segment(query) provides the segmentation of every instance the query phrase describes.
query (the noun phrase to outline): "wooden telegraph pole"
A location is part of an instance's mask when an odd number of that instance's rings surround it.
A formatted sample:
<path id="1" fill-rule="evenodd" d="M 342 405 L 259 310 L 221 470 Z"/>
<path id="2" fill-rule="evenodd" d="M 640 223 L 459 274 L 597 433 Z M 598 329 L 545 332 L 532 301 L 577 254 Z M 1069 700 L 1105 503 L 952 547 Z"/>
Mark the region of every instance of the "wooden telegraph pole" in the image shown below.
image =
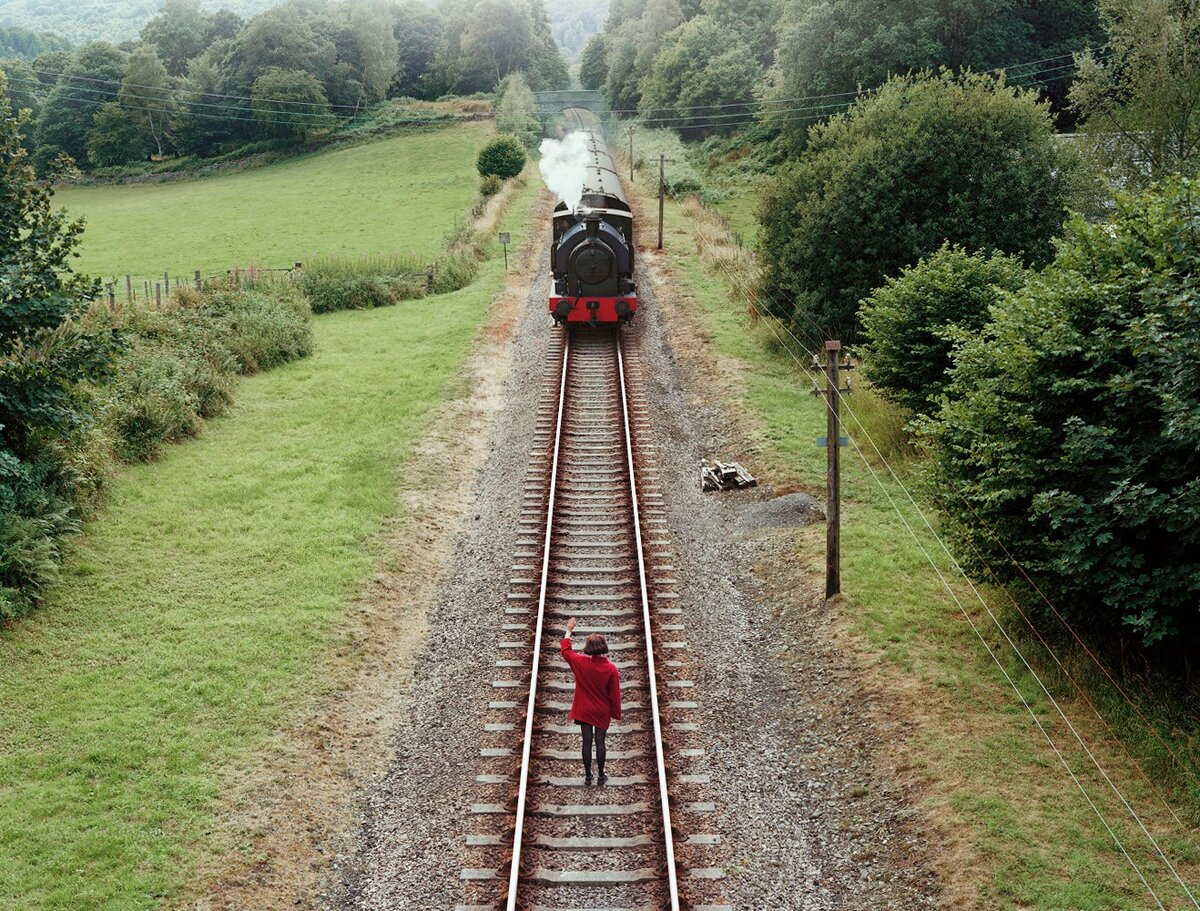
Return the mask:
<path id="1" fill-rule="evenodd" d="M 629 155 L 630 177 L 631 185 L 634 179 L 634 128 L 632 125 L 628 128 L 629 138 Z M 630 191 L 632 193 L 632 187 Z"/>
<path id="2" fill-rule="evenodd" d="M 827 431 L 826 438 L 827 460 L 827 495 L 826 598 L 831 598 L 840 593 L 840 419 L 839 356 L 841 346 L 840 341 L 830 340 L 825 342 L 826 362 Z"/>
<path id="3" fill-rule="evenodd" d="M 665 168 L 665 156 L 660 155 L 659 182 L 658 205 L 658 238 L 657 249 L 663 249 L 664 235 L 664 208 L 665 186 L 664 174 Z"/>
<path id="4" fill-rule="evenodd" d="M 827 408 L 827 436 L 817 438 L 817 445 L 827 447 L 827 485 L 826 508 L 827 532 L 826 563 L 826 598 L 832 598 L 841 592 L 840 576 L 840 448 L 849 444 L 848 437 L 841 436 L 840 405 L 841 393 L 849 391 L 849 385 L 844 391 L 840 386 L 839 369 L 853 369 L 852 362 L 839 363 L 841 344 L 838 340 L 825 341 L 824 347 L 826 358 L 824 366 L 826 382 L 824 392 L 816 387 L 811 391 L 816 395 L 825 395 Z M 822 368 L 818 355 L 813 354 L 813 369 Z"/>

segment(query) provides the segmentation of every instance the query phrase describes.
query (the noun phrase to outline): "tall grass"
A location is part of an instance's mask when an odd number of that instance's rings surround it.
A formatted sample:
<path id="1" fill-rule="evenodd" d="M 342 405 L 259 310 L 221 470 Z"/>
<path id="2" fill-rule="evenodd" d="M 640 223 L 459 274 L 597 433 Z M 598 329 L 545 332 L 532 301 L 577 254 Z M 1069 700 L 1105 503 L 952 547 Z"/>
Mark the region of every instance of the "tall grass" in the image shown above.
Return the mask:
<path id="1" fill-rule="evenodd" d="M 324 255 L 313 257 L 299 274 L 297 285 L 308 298 L 314 313 L 356 309 L 370 309 L 424 296 L 427 292 L 427 267 L 416 256 L 399 253 L 385 254 L 381 253 L 354 256 Z"/>
<path id="2" fill-rule="evenodd" d="M 398 252 L 388 253 L 380 253 L 351 256 L 326 254 L 313 256 L 305 262 L 303 271 L 310 273 L 316 272 L 329 277 L 349 277 L 361 275 L 382 275 L 395 276 L 408 273 L 424 272 L 428 264 L 416 255 Z"/>

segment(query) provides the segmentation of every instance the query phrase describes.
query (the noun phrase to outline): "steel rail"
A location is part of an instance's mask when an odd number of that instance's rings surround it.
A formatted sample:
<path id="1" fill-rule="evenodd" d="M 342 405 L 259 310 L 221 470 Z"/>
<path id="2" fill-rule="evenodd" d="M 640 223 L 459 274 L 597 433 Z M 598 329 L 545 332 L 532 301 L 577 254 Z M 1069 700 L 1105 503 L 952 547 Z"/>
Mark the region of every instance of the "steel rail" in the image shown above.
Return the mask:
<path id="1" fill-rule="evenodd" d="M 531 671 L 517 801 L 512 855 L 507 898 L 507 911 L 516 911 L 519 875 L 533 733 L 537 687 L 551 551 L 558 470 L 570 353 L 570 335 L 565 334 L 554 441 L 551 457 L 544 547 L 536 618 Z"/>
<path id="2" fill-rule="evenodd" d="M 548 485 L 541 572 L 535 623 L 532 661 L 526 712 L 506 904 L 507 911 L 517 911 L 527 806 L 529 799 L 529 776 L 532 759 L 534 726 L 551 563 L 554 547 L 554 525 L 559 483 L 559 464 L 563 448 L 567 390 L 571 361 L 570 334 L 565 335 L 563 356 Z M 625 438 L 625 467 L 628 479 L 634 549 L 637 558 L 638 580 L 647 667 L 647 678 L 663 831 L 664 861 L 670 911 L 681 911 L 667 781 L 651 622 L 650 600 L 634 458 L 630 408 L 621 340 L 618 334 L 614 339 L 621 425 Z"/>
<path id="3" fill-rule="evenodd" d="M 638 568 L 647 661 L 648 682 L 659 783 L 659 791 L 664 827 L 665 852 L 671 911 L 679 911 L 680 907 L 664 752 L 659 707 L 644 551 L 641 530 L 636 476 L 634 468 L 632 436 L 630 424 L 621 337 L 618 333 L 616 340 L 618 372 L 621 397 L 621 408 L 626 441 L 626 452 Z"/>

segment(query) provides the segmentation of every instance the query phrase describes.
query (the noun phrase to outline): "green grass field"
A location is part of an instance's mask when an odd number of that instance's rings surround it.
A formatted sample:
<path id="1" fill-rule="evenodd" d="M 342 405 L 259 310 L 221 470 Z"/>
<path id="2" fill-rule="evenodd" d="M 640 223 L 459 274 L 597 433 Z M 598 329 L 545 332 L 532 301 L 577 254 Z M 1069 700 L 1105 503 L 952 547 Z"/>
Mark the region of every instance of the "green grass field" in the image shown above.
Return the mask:
<path id="1" fill-rule="evenodd" d="M 753 247 L 757 239 L 758 225 L 756 214 L 759 200 L 756 187 L 747 187 L 745 192 L 728 194 L 715 206 L 727 220 L 731 228 L 742 240 L 746 246 Z"/>
<path id="2" fill-rule="evenodd" d="M 315 253 L 405 253 L 431 259 L 438 251 L 442 237 L 461 219 L 476 196 L 475 156 L 493 128 L 488 124 L 470 123 L 319 153 L 259 168 L 224 175 L 166 183 L 62 188 L 54 199 L 73 215 L 85 217 L 87 226 L 78 270 L 108 278 L 132 274 L 135 280 L 161 278 L 164 270 L 187 279 L 198 269 L 205 275 L 252 263 L 261 267 L 286 267 Z"/>
<path id="3" fill-rule="evenodd" d="M 912 772 L 924 784 L 923 809 L 951 839 L 947 859 L 934 857 L 968 890 L 950 895 L 951 906 L 1003 911 L 1033 908 L 1049 911 L 1111 911 L 1154 907 L 1152 898 L 1054 754 L 957 605 L 959 599 L 1128 850 L 1169 908 L 1192 907 L 1184 892 L 1016 658 L 895 479 L 882 466 L 853 417 L 845 421 L 866 459 L 853 446 L 843 455 L 843 597 L 835 608 L 859 637 L 886 700 L 908 707 Z M 765 321 L 750 322 L 743 300 L 731 301 L 728 273 L 710 267 L 699 253 L 695 225 L 677 202 L 667 205 L 667 246 L 681 283 L 696 297 L 715 348 L 740 364 L 737 383 L 750 437 L 752 471 L 779 488 L 797 485 L 823 496 L 826 455 L 813 441 L 826 433 L 824 403 L 808 394 L 814 382 Z M 997 590 L 981 592 L 1040 672 L 1188 883 L 1200 882 L 1200 844 L 1166 812 L 1152 788 L 1098 724 L 1084 700 L 1073 696 Z M 1155 783 L 1194 826 L 1200 801 L 1170 774 L 1144 727 L 1122 730 Z M 795 558 L 815 573 L 824 571 L 824 529 L 812 528 L 800 537 Z M 1190 727 L 1162 729 L 1200 773 L 1200 731 L 1193 716 Z M 881 423 L 868 397 L 849 396 L 846 408 L 861 416 L 873 439 Z M 1089 694 L 1113 717 L 1113 696 L 1097 688 Z M 1154 693 L 1140 691 L 1143 709 L 1155 717 Z M 900 482 L 916 487 L 909 465 L 899 464 Z M 1077 677 L 1087 680 L 1089 672 L 1071 655 Z M 642 185 L 644 211 L 650 211 L 649 185 Z M 710 240 L 719 228 L 709 223 L 702 231 Z"/>
<path id="4" fill-rule="evenodd" d="M 474 283 L 461 291 L 370 311 L 337 313 L 316 318 L 314 356 L 242 382 L 232 412 L 208 425 L 197 440 L 170 449 L 162 462 L 129 468 L 117 479 L 111 502 L 87 529 L 61 583 L 33 616 L 0 632 L 0 909 L 11 911 L 131 911 L 158 907 L 184 884 L 196 849 L 212 829 L 223 769 L 256 751 L 293 713 L 308 691 L 322 687 L 322 659 L 335 641 L 340 622 L 378 557 L 374 539 L 397 508 L 398 475 L 437 408 L 446 398 L 466 394 L 460 369 L 504 275 L 497 245 Z M 515 198 L 500 227 L 522 242 L 537 184 L 532 182 Z M 443 212 L 405 226 L 408 238 L 436 238 Z M 474 147 L 478 130 L 454 132 L 460 182 L 466 146 Z M 443 201 L 458 194 L 447 165 L 433 195 Z M 380 143 L 371 160 L 408 155 L 403 145 Z M 428 136 L 409 140 L 431 155 Z M 450 134 L 432 138 L 445 150 Z"/>

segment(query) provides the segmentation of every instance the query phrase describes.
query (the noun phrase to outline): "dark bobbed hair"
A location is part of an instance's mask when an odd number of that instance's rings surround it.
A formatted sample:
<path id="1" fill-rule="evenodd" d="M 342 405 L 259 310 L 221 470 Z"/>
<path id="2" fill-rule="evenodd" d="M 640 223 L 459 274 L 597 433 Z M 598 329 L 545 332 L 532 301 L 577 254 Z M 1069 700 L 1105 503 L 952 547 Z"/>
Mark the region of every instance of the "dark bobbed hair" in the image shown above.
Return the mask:
<path id="1" fill-rule="evenodd" d="M 586 655 L 603 655 L 608 653 L 609 649 L 604 636 L 599 633 L 588 634 L 583 651 Z"/>

